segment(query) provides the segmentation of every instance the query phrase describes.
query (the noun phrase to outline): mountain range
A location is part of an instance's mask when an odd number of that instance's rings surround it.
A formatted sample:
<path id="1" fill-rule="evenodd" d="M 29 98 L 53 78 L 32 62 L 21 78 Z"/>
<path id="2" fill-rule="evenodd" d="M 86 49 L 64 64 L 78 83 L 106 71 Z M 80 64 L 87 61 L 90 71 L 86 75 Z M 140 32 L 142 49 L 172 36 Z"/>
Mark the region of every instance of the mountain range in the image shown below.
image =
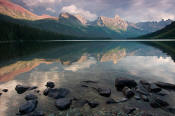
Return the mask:
<path id="1" fill-rule="evenodd" d="M 50 31 L 55 33 L 68 35 L 82 37 L 99 37 L 120 38 L 126 38 L 135 37 L 143 35 L 157 31 L 172 23 L 174 21 L 170 20 L 163 20 L 159 22 L 144 22 L 134 23 L 128 22 L 122 19 L 120 16 L 116 15 L 115 17 L 111 18 L 103 16 L 98 17 L 98 19 L 94 21 L 91 21 L 91 22 L 87 20 L 82 16 L 78 14 L 75 15 L 64 12 L 62 13 L 57 17 L 46 15 L 44 14 L 40 16 L 36 14 L 35 14 L 19 5 L 12 2 L 8 0 L 0 0 L 0 20 L 18 24 L 23 25 L 30 26 L 28 27 L 36 28 L 41 30 Z"/>

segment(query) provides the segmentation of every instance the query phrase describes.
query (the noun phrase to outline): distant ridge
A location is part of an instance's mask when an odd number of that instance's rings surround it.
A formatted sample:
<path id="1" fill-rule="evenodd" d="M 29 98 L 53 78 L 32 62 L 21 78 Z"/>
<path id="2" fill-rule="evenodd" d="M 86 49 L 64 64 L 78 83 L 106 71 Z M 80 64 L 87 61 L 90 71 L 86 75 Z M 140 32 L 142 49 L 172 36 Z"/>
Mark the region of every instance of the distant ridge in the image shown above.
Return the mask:
<path id="1" fill-rule="evenodd" d="M 39 16 L 33 13 L 22 7 L 21 6 L 11 2 L 8 0 L 0 0 L 0 13 L 6 15 L 10 16 L 17 19 L 21 19 L 32 20 L 36 20 L 48 18 L 55 19 L 56 17 L 51 16 L 47 15 L 43 15 Z"/>

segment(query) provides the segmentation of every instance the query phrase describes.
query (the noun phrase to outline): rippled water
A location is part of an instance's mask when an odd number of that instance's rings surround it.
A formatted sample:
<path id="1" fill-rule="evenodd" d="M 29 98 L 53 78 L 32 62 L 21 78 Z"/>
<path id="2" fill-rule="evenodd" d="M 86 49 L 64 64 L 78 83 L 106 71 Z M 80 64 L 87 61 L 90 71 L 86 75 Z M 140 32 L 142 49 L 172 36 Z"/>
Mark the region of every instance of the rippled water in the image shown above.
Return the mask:
<path id="1" fill-rule="evenodd" d="M 53 44 L 55 45 L 48 49 L 36 49 L 34 54 L 20 55 L 24 57 L 20 57 L 19 55 L 11 60 L 10 59 L 3 62 L 1 60 L 0 75 L 0 90 L 5 88 L 9 89 L 9 92 L 3 94 L 0 98 L 0 114 L 3 116 L 11 116 L 15 115 L 18 111 L 18 106 L 25 101 L 24 96 L 28 93 L 35 93 L 32 91 L 27 92 L 19 96 L 14 89 L 17 84 L 29 85 L 38 86 L 38 88 L 41 92 L 46 88 L 45 85 L 47 81 L 53 81 L 56 83 L 56 87 L 64 87 L 70 89 L 71 91 L 70 97 L 74 96 L 75 97 L 82 98 L 99 101 L 101 105 L 97 108 L 93 109 L 90 109 L 85 106 L 85 108 L 73 109 L 87 114 L 91 114 L 89 113 L 100 115 L 96 112 L 100 110 L 105 111 L 116 109 L 120 110 L 121 107 L 127 104 L 136 106 L 143 109 L 143 110 L 155 112 L 156 113 L 161 112 L 163 116 L 167 115 L 167 113 L 159 109 L 155 110 L 149 107 L 147 103 L 144 104 L 133 100 L 127 102 L 122 104 L 106 106 L 105 103 L 106 98 L 99 96 L 95 91 L 91 89 L 87 89 L 80 87 L 82 81 L 87 80 L 91 80 L 99 82 L 93 86 L 93 84 L 90 86 L 105 87 L 111 88 L 112 92 L 112 98 L 117 99 L 123 98 L 122 93 L 116 91 L 114 85 L 115 78 L 120 77 L 127 77 L 132 78 L 138 81 L 144 79 L 152 82 L 159 81 L 167 82 L 171 83 L 175 83 L 175 63 L 172 58 L 161 50 L 157 48 L 145 44 L 134 42 L 91 42 L 81 43 L 77 42 L 69 44 L 60 45 Z M 39 97 L 39 102 L 38 109 L 44 110 L 46 114 L 56 113 L 55 114 L 63 113 L 62 116 L 66 112 L 61 112 L 56 109 L 54 105 L 54 100 L 51 99 L 42 95 L 38 95 Z M 175 104 L 175 94 L 172 92 L 170 97 L 165 98 L 173 105 Z M 21 49 L 15 49 L 19 51 L 13 51 L 17 54 L 26 52 Z M 12 51 L 5 50 L 10 53 Z"/>

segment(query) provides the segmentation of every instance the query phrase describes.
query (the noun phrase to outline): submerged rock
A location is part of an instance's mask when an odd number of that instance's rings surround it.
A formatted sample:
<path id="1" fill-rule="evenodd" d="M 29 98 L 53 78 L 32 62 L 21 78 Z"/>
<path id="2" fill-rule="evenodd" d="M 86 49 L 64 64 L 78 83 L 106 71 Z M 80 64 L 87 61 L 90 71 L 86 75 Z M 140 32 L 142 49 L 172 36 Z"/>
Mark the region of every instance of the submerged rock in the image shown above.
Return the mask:
<path id="1" fill-rule="evenodd" d="M 141 99 L 146 102 L 149 102 L 149 100 L 148 96 L 144 95 L 141 95 Z"/>
<path id="2" fill-rule="evenodd" d="M 47 88 L 43 91 L 43 95 L 47 96 L 49 92 L 50 88 Z"/>
<path id="3" fill-rule="evenodd" d="M 54 82 L 50 82 L 50 81 L 46 83 L 46 87 L 52 88 L 56 87 L 55 86 Z"/>
<path id="4" fill-rule="evenodd" d="M 156 98 L 152 100 L 150 104 L 153 108 L 155 108 L 166 107 L 170 105 L 165 101 L 158 98 Z"/>
<path id="5" fill-rule="evenodd" d="M 168 112 L 175 114 L 175 107 L 169 107 L 171 108 L 167 108 Z"/>
<path id="6" fill-rule="evenodd" d="M 60 110 L 65 110 L 69 108 L 72 102 L 70 99 L 66 98 L 61 98 L 57 100 L 56 99 L 55 106 Z"/>
<path id="7" fill-rule="evenodd" d="M 36 100 L 30 100 L 28 101 L 24 104 L 19 107 L 19 110 L 20 114 L 25 115 L 23 114 L 27 114 L 34 111 L 37 106 L 38 101 Z"/>
<path id="8" fill-rule="evenodd" d="M 2 94 L 3 93 L 0 93 L 0 97 Z"/>
<path id="9" fill-rule="evenodd" d="M 113 99 L 112 98 L 108 100 L 107 99 L 106 104 L 113 104 L 118 103 Z"/>
<path id="10" fill-rule="evenodd" d="M 29 90 L 33 90 L 39 88 L 36 86 L 32 86 L 34 87 L 29 87 L 28 91 Z"/>
<path id="11" fill-rule="evenodd" d="M 136 81 L 129 78 L 125 78 L 121 77 L 122 78 L 116 78 L 115 83 L 115 85 L 118 91 L 119 90 L 120 91 L 125 87 L 133 88 L 137 86 L 137 85 Z"/>
<path id="12" fill-rule="evenodd" d="M 122 91 L 124 92 L 122 93 L 126 96 L 124 97 L 130 98 L 134 96 L 135 95 L 133 91 L 129 88 L 128 87 L 124 87 Z"/>
<path id="13" fill-rule="evenodd" d="M 137 108 L 131 107 L 126 106 L 128 107 L 124 107 L 124 112 L 127 114 L 132 114 L 136 109 Z"/>
<path id="14" fill-rule="evenodd" d="M 28 116 L 44 116 L 45 115 L 43 111 L 35 111 L 29 114 L 26 115 Z"/>
<path id="15" fill-rule="evenodd" d="M 88 88 L 90 86 L 82 84 L 81 87 Z"/>
<path id="16" fill-rule="evenodd" d="M 92 108 L 94 108 L 98 106 L 100 104 L 98 102 L 92 101 L 88 101 L 88 105 Z"/>
<path id="17" fill-rule="evenodd" d="M 78 107 L 83 107 L 87 102 L 88 104 L 88 100 L 80 99 L 78 100 L 76 100 L 75 106 Z"/>
<path id="18" fill-rule="evenodd" d="M 115 101 L 118 103 L 120 103 L 128 101 L 128 98 L 122 98 L 122 99 Z"/>
<path id="19" fill-rule="evenodd" d="M 49 90 L 44 93 L 47 95 L 49 96 L 47 97 L 51 97 L 55 99 L 63 98 L 69 94 L 70 92 L 68 89 L 64 88 L 57 88 L 53 89 L 47 89 Z"/>
<path id="20" fill-rule="evenodd" d="M 86 80 L 88 81 L 83 81 L 81 82 L 88 83 L 99 83 L 96 81 Z"/>
<path id="21" fill-rule="evenodd" d="M 175 90 L 175 84 L 166 83 L 162 82 L 156 82 L 155 84 L 160 87 L 164 89 L 171 90 Z"/>
<path id="22" fill-rule="evenodd" d="M 155 93 L 157 93 L 161 91 L 161 88 L 154 84 L 151 84 L 149 88 L 149 91 Z"/>
<path id="23" fill-rule="evenodd" d="M 142 98 L 138 95 L 136 95 L 134 96 L 136 100 L 140 100 Z"/>
<path id="24" fill-rule="evenodd" d="M 1 91 L 5 92 L 8 92 L 8 89 L 4 89 Z"/>
<path id="25" fill-rule="evenodd" d="M 37 99 L 37 96 L 33 94 L 29 94 L 25 96 L 25 98 L 28 102 L 28 100 L 33 100 Z"/>
<path id="26" fill-rule="evenodd" d="M 111 94 L 111 89 L 107 88 L 98 88 L 97 90 L 100 95 L 102 96 L 109 97 Z"/>
<path id="27" fill-rule="evenodd" d="M 17 85 L 15 89 L 19 95 L 20 94 L 21 94 L 27 91 L 30 87 L 21 85 Z"/>
<path id="28" fill-rule="evenodd" d="M 142 95 L 144 95 L 148 96 L 150 94 L 147 89 L 140 84 L 136 87 L 136 92 Z"/>

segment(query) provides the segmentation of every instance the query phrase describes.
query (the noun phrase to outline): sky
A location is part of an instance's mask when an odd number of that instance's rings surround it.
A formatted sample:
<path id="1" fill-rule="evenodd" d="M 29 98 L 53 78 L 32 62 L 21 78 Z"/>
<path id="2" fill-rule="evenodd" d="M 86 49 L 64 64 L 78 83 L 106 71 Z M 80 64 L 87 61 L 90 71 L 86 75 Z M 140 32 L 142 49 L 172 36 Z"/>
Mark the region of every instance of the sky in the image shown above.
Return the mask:
<path id="1" fill-rule="evenodd" d="M 158 21 L 162 19 L 170 19 L 174 20 L 175 18 L 175 0 L 10 0 L 12 1 L 19 4 L 33 12 L 39 15 L 44 14 L 48 14 L 53 16 L 57 16 L 62 12 L 67 12 L 73 14 L 79 14 L 86 18 L 88 20 L 92 21 L 96 19 L 100 16 L 113 17 L 117 14 L 118 15 L 122 18 L 130 22 L 134 22 L 153 21 Z"/>

